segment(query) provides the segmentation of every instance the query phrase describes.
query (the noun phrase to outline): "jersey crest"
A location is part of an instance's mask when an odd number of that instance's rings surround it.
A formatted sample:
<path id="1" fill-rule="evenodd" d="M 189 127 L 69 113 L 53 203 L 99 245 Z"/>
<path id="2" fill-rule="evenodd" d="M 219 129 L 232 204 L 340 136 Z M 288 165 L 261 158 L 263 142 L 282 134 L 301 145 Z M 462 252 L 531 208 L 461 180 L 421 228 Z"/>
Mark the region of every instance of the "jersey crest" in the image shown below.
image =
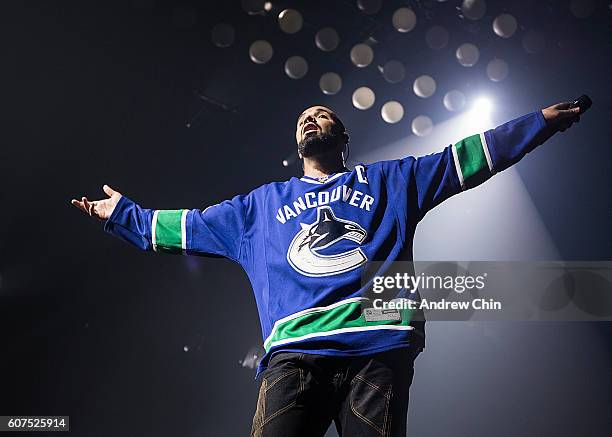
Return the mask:
<path id="1" fill-rule="evenodd" d="M 350 271 L 362 265 L 367 261 L 367 257 L 359 247 L 336 254 L 325 255 L 318 252 L 331 246 L 343 239 L 347 239 L 361 245 L 368 234 L 364 228 L 355 222 L 336 217 L 330 206 L 323 206 L 318 208 L 316 221 L 311 224 L 300 223 L 301 229 L 292 240 L 287 253 L 287 259 L 290 265 L 298 272 L 306 276 L 314 277 L 329 276 L 335 275 Z"/>

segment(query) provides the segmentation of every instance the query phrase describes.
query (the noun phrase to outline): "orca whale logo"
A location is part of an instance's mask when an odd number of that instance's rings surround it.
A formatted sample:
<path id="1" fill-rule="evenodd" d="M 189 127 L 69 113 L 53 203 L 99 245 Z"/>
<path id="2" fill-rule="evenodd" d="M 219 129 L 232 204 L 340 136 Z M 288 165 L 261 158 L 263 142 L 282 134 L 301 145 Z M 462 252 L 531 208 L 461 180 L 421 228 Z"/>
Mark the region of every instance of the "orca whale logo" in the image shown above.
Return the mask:
<path id="1" fill-rule="evenodd" d="M 361 245 L 368 233 L 358 223 L 338 218 L 329 205 L 317 208 L 317 220 L 311 224 L 300 223 L 301 229 L 292 240 L 287 253 L 287 259 L 290 264 L 297 272 L 310 277 L 332 276 L 353 270 L 366 262 L 368 258 L 359 247 L 338 254 L 328 255 L 320 254 L 319 251 L 329 247 L 343 239 L 347 239 Z"/>

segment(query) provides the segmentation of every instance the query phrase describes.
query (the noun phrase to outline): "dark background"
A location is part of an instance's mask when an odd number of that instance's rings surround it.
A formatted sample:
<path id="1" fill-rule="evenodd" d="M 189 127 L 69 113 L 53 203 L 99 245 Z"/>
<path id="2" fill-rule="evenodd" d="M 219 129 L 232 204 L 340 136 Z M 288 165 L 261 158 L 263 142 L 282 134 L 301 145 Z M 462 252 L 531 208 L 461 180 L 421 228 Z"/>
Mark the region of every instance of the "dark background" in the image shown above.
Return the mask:
<path id="1" fill-rule="evenodd" d="M 337 109 L 351 134 L 352 158 L 410 134 L 410 119 L 427 111 L 436 124 L 449 117 L 440 104 L 445 89 L 458 88 L 470 96 L 482 91 L 495 91 L 508 118 L 586 93 L 596 102 L 580 124 L 529 157 L 517 167 L 564 260 L 608 260 L 612 259 L 611 146 L 612 9 L 607 1 L 594 1 L 595 12 L 584 20 L 571 15 L 568 1 L 516 2 L 489 1 L 485 18 L 473 23 L 459 17 L 459 2 L 387 1 L 376 16 L 363 16 L 351 1 L 317 2 L 274 2 L 271 15 L 248 16 L 237 2 L 167 2 L 144 0 L 119 2 L 3 2 L 2 9 L 3 138 L 0 147 L 0 415 L 70 415 L 72 434 L 86 436 L 132 435 L 231 436 L 248 434 L 258 388 L 253 371 L 238 364 L 249 348 L 261 342 L 258 318 L 246 274 L 229 260 L 146 255 L 104 234 L 101 227 L 68 204 L 75 195 L 102 196 L 101 185 L 107 183 L 146 206 L 166 209 L 204 207 L 273 180 L 283 180 L 300 173 L 299 163 L 283 167 L 280 162 L 294 150 L 293 130 L 296 117 L 308 104 L 323 103 Z M 491 331 L 459 326 L 468 342 L 445 353 L 425 352 L 417 365 L 416 380 L 433 382 L 411 398 L 420 415 L 409 418 L 416 435 L 605 435 L 612 423 L 612 332 L 611 323 L 498 323 L 494 348 L 478 340 Z M 370 36 L 377 38 L 375 64 L 358 71 L 347 57 L 352 45 Z M 281 33 L 274 18 L 284 7 L 294 7 L 304 14 L 305 26 L 296 36 Z M 500 40 L 490 31 L 491 20 L 500 12 L 512 12 L 521 25 L 515 38 Z M 394 8 L 407 4 L 417 12 L 417 28 L 400 36 L 389 24 Z M 452 55 L 456 47 L 467 40 L 480 44 L 482 61 L 470 70 L 459 66 Z M 407 67 L 406 80 L 394 85 L 384 82 L 375 66 L 391 58 L 401 59 Z M 510 77 L 497 85 L 487 80 L 484 61 L 501 53 L 511 66 Z M 215 48 L 210 39 L 211 26 L 224 20 L 236 27 L 236 41 L 230 48 Z M 333 25 L 341 35 L 341 46 L 326 55 L 313 45 L 315 31 Z M 424 44 L 424 32 L 432 24 L 446 25 L 452 38 L 445 50 L 433 51 Z M 351 90 L 366 83 L 377 92 L 377 103 L 370 111 L 358 111 L 351 106 Z M 258 66 L 248 59 L 248 46 L 256 39 L 268 39 L 276 50 L 270 63 Z M 435 99 L 421 100 L 411 92 L 413 78 L 428 72 L 439 82 Z M 407 106 L 406 119 L 395 125 L 384 124 L 378 113 L 383 102 L 393 98 Z M 299 53 L 310 61 L 308 76 L 295 82 L 282 72 L 285 58 Z M 525 54 L 519 37 L 534 27 L 546 36 L 546 49 L 538 55 Z M 318 76 L 332 69 L 344 77 L 342 92 L 326 97 L 318 88 Z M 231 107 L 233 112 L 200 101 L 202 93 Z"/>

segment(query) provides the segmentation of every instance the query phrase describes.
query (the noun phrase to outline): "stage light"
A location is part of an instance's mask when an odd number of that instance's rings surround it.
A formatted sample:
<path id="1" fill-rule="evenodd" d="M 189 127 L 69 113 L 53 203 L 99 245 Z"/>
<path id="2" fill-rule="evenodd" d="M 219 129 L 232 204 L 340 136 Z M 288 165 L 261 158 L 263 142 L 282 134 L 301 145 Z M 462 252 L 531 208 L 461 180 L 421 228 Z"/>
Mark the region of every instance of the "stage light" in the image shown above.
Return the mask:
<path id="1" fill-rule="evenodd" d="M 291 56 L 285 63 L 285 72 L 290 78 L 295 79 L 299 79 L 305 76 L 308 70 L 308 63 L 303 57 L 299 56 Z"/>
<path id="2" fill-rule="evenodd" d="M 517 21 L 512 15 L 504 13 L 496 17 L 492 25 L 495 34 L 503 38 L 509 38 L 514 35 L 517 29 Z"/>
<path id="3" fill-rule="evenodd" d="M 461 7 L 462 12 L 465 17 L 471 20 L 476 20 L 480 19 L 485 15 L 486 9 L 486 3 L 482 0 L 464 0 Z"/>
<path id="4" fill-rule="evenodd" d="M 230 25 L 225 23 L 219 23 L 212 28 L 211 34 L 211 38 L 214 44 L 219 47 L 228 47 L 232 45 L 234 41 L 235 37 L 235 32 L 234 28 Z"/>
<path id="5" fill-rule="evenodd" d="M 472 113 L 479 115 L 488 115 L 491 113 L 493 105 L 490 99 L 486 97 L 479 97 L 474 103 L 472 109 Z"/>
<path id="6" fill-rule="evenodd" d="M 477 63 L 479 58 L 479 51 L 477 47 L 473 44 L 469 43 L 465 43 L 458 47 L 455 54 L 458 61 L 462 66 L 467 67 L 471 67 Z"/>
<path id="7" fill-rule="evenodd" d="M 375 94 L 370 88 L 366 87 L 360 87 L 353 92 L 352 98 L 352 102 L 354 106 L 358 109 L 362 110 L 366 110 L 370 108 L 374 104 L 375 100 Z"/>
<path id="8" fill-rule="evenodd" d="M 335 29 L 329 27 L 319 30 L 315 36 L 315 43 L 318 48 L 323 51 L 329 52 L 335 50 L 339 44 L 339 36 Z"/>
<path id="9" fill-rule="evenodd" d="M 377 13 L 380 9 L 382 5 L 382 0 L 358 0 L 357 3 L 358 8 L 365 14 L 370 15 Z"/>
<path id="10" fill-rule="evenodd" d="M 264 4 L 264 9 L 266 12 L 270 12 L 272 10 L 273 6 L 271 2 L 267 1 Z"/>
<path id="11" fill-rule="evenodd" d="M 384 77 L 387 82 L 392 83 L 396 83 L 401 82 L 404 78 L 405 74 L 405 70 L 404 65 L 400 62 L 396 60 L 391 60 L 384 64 L 384 65 L 380 70 Z"/>
<path id="12" fill-rule="evenodd" d="M 297 156 L 297 152 L 295 151 L 294 151 L 282 161 L 282 165 L 285 167 L 287 167 L 292 164 L 295 163 L 298 158 Z"/>
<path id="13" fill-rule="evenodd" d="M 459 91 L 455 90 L 451 90 L 444 95 L 443 102 L 446 109 L 452 112 L 457 111 L 461 109 L 465 106 L 465 98 L 464 94 Z"/>
<path id="14" fill-rule="evenodd" d="M 254 63 L 260 64 L 264 64 L 268 62 L 272 58 L 273 54 L 273 49 L 270 43 L 264 40 L 259 40 L 252 43 L 249 50 L 250 58 Z"/>
<path id="15" fill-rule="evenodd" d="M 301 30 L 303 23 L 303 19 L 301 13 L 296 10 L 292 9 L 285 9 L 279 14 L 278 18 L 279 26 L 283 32 L 290 34 L 294 34 Z"/>
<path id="16" fill-rule="evenodd" d="M 508 76 L 509 68 L 506 62 L 500 59 L 492 59 L 488 64 L 486 69 L 487 75 L 491 81 L 498 82 L 503 80 Z"/>
<path id="17" fill-rule="evenodd" d="M 327 72 L 321 76 L 319 83 L 320 88 L 324 94 L 329 95 L 333 95 L 340 91 L 342 84 L 342 80 L 340 76 L 336 73 L 332 72 Z"/>
<path id="18" fill-rule="evenodd" d="M 413 10 L 409 8 L 403 7 L 395 11 L 392 17 L 392 21 L 393 25 L 398 32 L 405 33 L 411 31 L 415 27 L 416 23 L 416 16 Z"/>
<path id="19" fill-rule="evenodd" d="M 433 129 L 433 124 L 432 120 L 428 117 L 423 115 L 420 115 L 413 119 L 411 126 L 411 129 L 414 134 L 421 137 L 429 135 Z"/>
<path id="20" fill-rule="evenodd" d="M 471 135 L 478 132 L 482 132 L 493 127 L 492 117 L 491 117 L 493 106 L 492 102 L 487 96 L 481 96 L 474 101 L 469 111 L 458 116 L 462 121 L 465 132 L 461 132 L 463 136 Z"/>
<path id="21" fill-rule="evenodd" d="M 355 66 L 362 68 L 368 66 L 372 62 L 374 55 L 372 48 L 366 44 L 361 43 L 356 45 L 351 49 L 350 56 L 351 60 Z"/>
<path id="22" fill-rule="evenodd" d="M 436 89 L 436 83 L 434 79 L 430 76 L 426 75 L 422 75 L 415 80 L 413 84 L 413 90 L 416 95 L 422 98 L 427 98 L 434 94 Z"/>
<path id="23" fill-rule="evenodd" d="M 384 121 L 388 123 L 393 124 L 399 122 L 403 118 L 404 112 L 403 106 L 399 102 L 395 101 L 389 101 L 382 106 L 381 111 L 381 115 Z"/>
<path id="24" fill-rule="evenodd" d="M 429 47 L 435 50 L 439 50 L 443 48 L 448 44 L 449 38 L 449 34 L 447 30 L 443 27 L 435 25 L 428 30 L 426 34 L 426 42 Z"/>

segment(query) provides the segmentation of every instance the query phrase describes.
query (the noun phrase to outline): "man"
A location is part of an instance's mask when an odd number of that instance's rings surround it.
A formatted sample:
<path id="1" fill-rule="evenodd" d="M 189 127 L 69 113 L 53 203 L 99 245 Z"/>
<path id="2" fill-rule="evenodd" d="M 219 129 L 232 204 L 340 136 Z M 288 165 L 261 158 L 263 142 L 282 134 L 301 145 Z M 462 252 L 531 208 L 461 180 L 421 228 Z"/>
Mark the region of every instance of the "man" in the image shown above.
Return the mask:
<path id="1" fill-rule="evenodd" d="M 424 344 L 424 324 L 411 319 L 410 314 L 367 313 L 366 286 L 360 281 L 366 262 L 412 259 L 412 244 L 416 225 L 430 209 L 454 194 L 477 185 L 510 166 L 557 131 L 563 131 L 579 120 L 578 109 L 565 102 L 524 116 L 486 132 L 469 137 L 435 154 L 356 166 L 351 172 L 344 165 L 344 153 L 350 139 L 339 117 L 329 108 L 316 105 L 305 110 L 297 120 L 296 137 L 299 158 L 303 160 L 304 176 L 284 182 L 266 184 L 249 193 L 201 210 L 145 210 L 105 184 L 103 188 L 109 198 L 97 201 L 72 200 L 73 204 L 92 216 L 105 220 L 104 230 L 142 249 L 176 253 L 223 256 L 238 262 L 246 270 L 256 297 L 266 352 L 257 371 L 263 375 L 252 431 L 252 436 L 322 436 L 333 419 L 341 436 L 404 436 L 413 363 Z"/>

